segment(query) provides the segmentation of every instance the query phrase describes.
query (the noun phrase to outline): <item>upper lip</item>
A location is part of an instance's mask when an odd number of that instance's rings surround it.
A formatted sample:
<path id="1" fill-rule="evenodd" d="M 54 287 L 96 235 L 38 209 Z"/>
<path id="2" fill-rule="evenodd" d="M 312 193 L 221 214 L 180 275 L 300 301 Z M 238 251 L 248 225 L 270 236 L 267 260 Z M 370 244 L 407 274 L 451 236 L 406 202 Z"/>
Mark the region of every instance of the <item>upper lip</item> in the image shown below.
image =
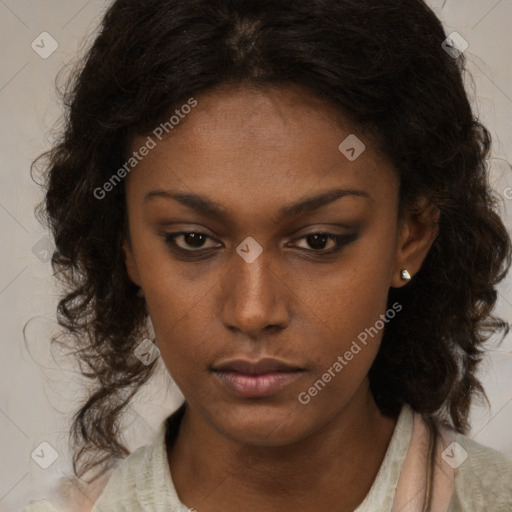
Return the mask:
<path id="1" fill-rule="evenodd" d="M 298 371 L 303 369 L 296 366 L 285 363 L 276 359 L 269 358 L 265 358 L 257 361 L 253 361 L 238 359 L 229 360 L 214 367 L 213 368 L 214 371 L 232 371 L 247 374 L 254 374 L 254 375 L 277 371 L 286 372 Z"/>

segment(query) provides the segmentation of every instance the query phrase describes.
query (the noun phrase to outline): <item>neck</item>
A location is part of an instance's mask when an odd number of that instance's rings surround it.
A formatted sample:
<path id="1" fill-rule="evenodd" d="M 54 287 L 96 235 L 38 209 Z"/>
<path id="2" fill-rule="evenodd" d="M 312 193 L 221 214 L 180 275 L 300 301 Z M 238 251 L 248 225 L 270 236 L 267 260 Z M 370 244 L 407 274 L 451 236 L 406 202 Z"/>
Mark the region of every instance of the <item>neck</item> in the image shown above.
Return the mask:
<path id="1" fill-rule="evenodd" d="M 396 423 L 396 418 L 390 418 L 381 414 L 367 386 L 356 393 L 351 401 L 334 419 L 311 435 L 297 442 L 282 446 L 256 446 L 240 444 L 222 434 L 188 403 L 175 441 L 168 449 L 168 460 L 175 487 L 182 502 L 202 512 L 226 510 L 227 499 L 232 510 L 283 512 L 300 509 L 311 510 L 353 511 L 361 502 L 369 491 L 384 457 Z"/>

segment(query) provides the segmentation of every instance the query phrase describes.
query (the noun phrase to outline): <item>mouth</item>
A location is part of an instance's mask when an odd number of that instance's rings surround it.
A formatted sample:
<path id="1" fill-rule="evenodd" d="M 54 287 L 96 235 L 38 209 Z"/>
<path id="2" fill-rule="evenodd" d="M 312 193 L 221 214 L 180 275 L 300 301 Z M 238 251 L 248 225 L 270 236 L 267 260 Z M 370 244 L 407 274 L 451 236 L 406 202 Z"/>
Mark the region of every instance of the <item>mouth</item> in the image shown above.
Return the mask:
<path id="1" fill-rule="evenodd" d="M 280 391 L 298 378 L 305 369 L 297 366 L 288 364 L 278 360 L 266 358 L 253 362 L 246 360 L 231 360 L 211 368 L 214 374 L 224 386 L 226 386 L 231 392 L 240 397 L 249 398 L 265 397 L 270 396 Z"/>

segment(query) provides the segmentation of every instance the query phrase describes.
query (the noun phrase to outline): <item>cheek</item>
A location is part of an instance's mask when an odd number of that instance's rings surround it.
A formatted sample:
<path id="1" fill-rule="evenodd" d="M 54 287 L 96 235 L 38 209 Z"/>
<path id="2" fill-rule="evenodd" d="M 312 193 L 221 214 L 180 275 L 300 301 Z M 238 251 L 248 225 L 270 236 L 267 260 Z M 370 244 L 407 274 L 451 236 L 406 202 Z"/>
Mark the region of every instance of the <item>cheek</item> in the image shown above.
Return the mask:
<path id="1" fill-rule="evenodd" d="M 213 329 L 213 309 L 208 305 L 212 299 L 208 295 L 208 290 L 203 294 L 196 290 L 194 294 L 189 290 L 185 291 L 180 288 L 183 282 L 174 278 L 172 283 L 167 283 L 162 275 L 162 280 L 154 287 L 148 286 L 145 293 L 148 311 L 155 331 L 162 357 L 168 369 L 173 375 L 184 365 L 188 365 L 191 371 L 200 367 L 199 363 L 208 352 L 208 347 L 212 347 Z"/>
<path id="2" fill-rule="evenodd" d="M 330 301 L 318 302 L 311 318 L 315 319 L 317 329 L 324 333 L 312 347 L 307 347 L 308 359 L 314 362 L 314 369 L 310 377 L 300 391 L 303 399 L 310 400 L 310 410 L 328 416 L 333 404 L 346 404 L 363 383 L 378 352 L 384 329 L 394 315 L 386 315 L 387 291 L 384 280 L 380 280 L 376 285 L 371 272 L 357 278 L 348 278 L 335 289 Z"/>
<path id="3" fill-rule="evenodd" d="M 218 276 L 211 273 L 192 279 L 184 275 L 184 271 L 171 263 L 169 258 L 160 266 L 154 259 L 151 274 L 146 275 L 145 292 L 147 307 L 156 336 L 162 359 L 169 373 L 183 392 L 192 389 L 196 397 L 200 391 L 202 379 L 208 374 L 207 369 L 212 362 L 212 354 L 222 342 L 222 336 L 219 330 L 218 310 L 214 305 L 215 295 L 218 291 Z"/>
<path id="4" fill-rule="evenodd" d="M 195 355 L 194 343 L 205 344 L 208 331 L 208 317 L 205 313 L 204 306 L 205 302 L 208 298 L 209 287 L 203 282 L 191 283 L 183 277 L 183 272 L 172 262 L 168 253 L 152 240 L 151 244 L 141 245 L 142 249 L 137 255 L 137 260 L 143 286 L 146 306 L 154 331 L 163 362 L 174 378 L 175 370 L 187 362 L 184 358 Z"/>
<path id="5" fill-rule="evenodd" d="M 194 264 L 180 262 L 174 259 L 163 238 L 143 229 L 138 242 L 137 260 L 145 295 L 148 310 L 158 338 L 164 340 L 177 338 L 177 334 L 186 324 L 188 329 L 193 331 L 202 328 L 197 322 L 208 323 L 208 318 L 205 307 L 219 277 L 206 270 L 203 264 Z"/>
<path id="6" fill-rule="evenodd" d="M 320 320 L 334 332 L 342 334 L 344 339 L 356 337 L 362 330 L 374 324 L 386 307 L 392 271 L 394 253 L 389 239 L 382 244 L 368 237 L 346 254 L 342 261 L 326 275 L 319 278 L 306 280 L 307 284 L 301 291 L 300 299 L 305 308 L 310 311 L 311 317 Z"/>
<path id="7" fill-rule="evenodd" d="M 346 378 L 358 380 L 367 373 L 378 351 L 383 331 L 394 315 L 394 311 L 388 316 L 386 311 L 390 280 L 394 258 L 394 231 L 378 236 L 366 235 L 352 251 L 346 253 L 346 257 L 329 281 L 317 286 L 312 281 L 302 292 L 302 303 L 310 319 L 324 334 L 323 341 L 316 344 L 309 356 L 317 362 L 317 371 L 322 373 L 336 363 L 338 356 L 343 357 L 343 377 L 340 381 Z"/>

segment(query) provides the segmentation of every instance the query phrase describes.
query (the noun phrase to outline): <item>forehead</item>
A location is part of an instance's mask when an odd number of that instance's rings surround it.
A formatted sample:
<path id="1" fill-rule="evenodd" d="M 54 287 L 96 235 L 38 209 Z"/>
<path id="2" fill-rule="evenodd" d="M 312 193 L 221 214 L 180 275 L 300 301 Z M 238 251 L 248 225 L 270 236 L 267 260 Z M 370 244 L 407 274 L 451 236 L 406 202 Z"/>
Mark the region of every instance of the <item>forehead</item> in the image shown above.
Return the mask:
<path id="1" fill-rule="evenodd" d="M 375 150 L 373 142 L 352 124 L 332 105 L 297 87 L 254 89 L 240 87 L 213 91 L 196 97 L 197 105 L 186 114 L 181 113 L 179 124 L 160 139 L 152 135 L 156 145 L 130 175 L 129 180 L 134 182 L 137 190 L 168 189 L 211 195 L 214 191 L 220 202 L 228 202 L 234 191 L 253 199 L 286 203 L 302 194 L 339 186 L 371 189 L 395 186 L 392 166 Z M 147 138 L 141 137 L 133 141 L 132 149 L 136 150 Z"/>

